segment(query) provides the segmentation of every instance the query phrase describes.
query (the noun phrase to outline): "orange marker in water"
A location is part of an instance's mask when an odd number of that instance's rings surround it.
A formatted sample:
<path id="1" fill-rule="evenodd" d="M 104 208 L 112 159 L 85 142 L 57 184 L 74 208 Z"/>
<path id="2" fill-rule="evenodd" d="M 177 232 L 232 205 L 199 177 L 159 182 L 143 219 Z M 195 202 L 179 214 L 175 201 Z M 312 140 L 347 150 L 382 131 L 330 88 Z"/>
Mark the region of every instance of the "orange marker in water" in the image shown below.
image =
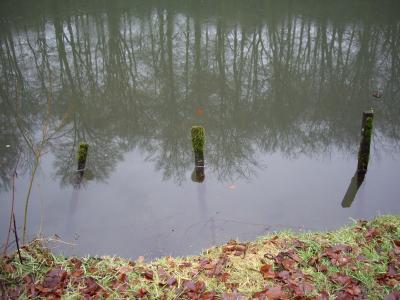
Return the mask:
<path id="1" fill-rule="evenodd" d="M 196 111 L 196 115 L 199 116 L 203 116 L 204 114 L 204 109 L 202 108 L 197 108 Z"/>

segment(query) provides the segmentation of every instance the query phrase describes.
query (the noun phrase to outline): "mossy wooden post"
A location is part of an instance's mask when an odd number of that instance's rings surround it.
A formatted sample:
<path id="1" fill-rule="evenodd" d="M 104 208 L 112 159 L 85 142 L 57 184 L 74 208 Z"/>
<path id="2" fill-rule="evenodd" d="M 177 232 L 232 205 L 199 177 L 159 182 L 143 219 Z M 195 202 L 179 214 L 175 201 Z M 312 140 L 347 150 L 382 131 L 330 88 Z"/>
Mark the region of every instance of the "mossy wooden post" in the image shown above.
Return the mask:
<path id="1" fill-rule="evenodd" d="M 195 157 L 195 168 L 192 174 L 192 180 L 199 183 L 203 182 L 205 178 L 204 169 L 204 155 L 205 135 L 205 131 L 203 127 L 201 126 L 193 126 L 191 130 L 192 144 L 193 150 Z"/>
<path id="2" fill-rule="evenodd" d="M 373 123 L 374 114 L 373 109 L 369 111 L 363 112 L 362 123 L 361 135 L 361 139 L 358 156 L 358 161 L 357 172 L 360 174 L 365 174 L 367 171 L 369 159 L 371 139 L 372 135 Z"/>
<path id="3" fill-rule="evenodd" d="M 195 165 L 198 166 L 204 166 L 204 153 L 205 135 L 205 131 L 203 127 L 201 126 L 193 126 L 191 129 L 192 144 L 195 157 Z"/>
<path id="4" fill-rule="evenodd" d="M 88 151 L 88 147 L 89 147 L 87 143 L 80 143 L 78 152 L 77 156 L 78 162 L 78 171 L 83 171 L 85 168 L 87 156 Z"/>

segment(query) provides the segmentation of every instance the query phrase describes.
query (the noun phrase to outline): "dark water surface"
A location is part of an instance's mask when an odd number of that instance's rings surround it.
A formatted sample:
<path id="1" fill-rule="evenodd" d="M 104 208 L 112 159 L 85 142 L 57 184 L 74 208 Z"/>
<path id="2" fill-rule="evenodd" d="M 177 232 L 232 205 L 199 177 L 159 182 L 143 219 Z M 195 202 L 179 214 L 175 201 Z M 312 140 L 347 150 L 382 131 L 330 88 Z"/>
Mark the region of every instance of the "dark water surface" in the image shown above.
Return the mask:
<path id="1" fill-rule="evenodd" d="M 211 245 L 225 242 L 231 238 L 252 239 L 271 231 L 289 228 L 296 230 L 334 229 L 354 218 L 371 218 L 380 214 L 400 214 L 400 16 L 399 1 L 173 1 L 32 1 L 28 3 L 1 1 L 0 10 L 0 241 L 6 238 L 12 195 L 12 173 L 19 157 L 15 210 L 18 227 L 22 229 L 25 200 L 35 159 L 27 141 L 37 150 L 44 135 L 43 150 L 29 202 L 28 225 L 30 238 L 40 230 L 44 236 L 58 235 L 64 241 L 76 244 L 73 248 L 59 243 L 59 250 L 69 254 L 115 254 L 126 257 L 194 254 Z M 370 107 L 376 111 L 369 170 L 357 193 L 352 180 L 356 170 L 362 112 Z M 206 131 L 205 178 L 203 183 L 192 182 L 194 159 L 189 132 L 193 125 L 203 125 Z M 76 152 L 80 141 L 89 143 L 87 170 L 80 184 L 76 179 Z M 374 91 L 383 92 L 382 98 L 372 97 Z"/>

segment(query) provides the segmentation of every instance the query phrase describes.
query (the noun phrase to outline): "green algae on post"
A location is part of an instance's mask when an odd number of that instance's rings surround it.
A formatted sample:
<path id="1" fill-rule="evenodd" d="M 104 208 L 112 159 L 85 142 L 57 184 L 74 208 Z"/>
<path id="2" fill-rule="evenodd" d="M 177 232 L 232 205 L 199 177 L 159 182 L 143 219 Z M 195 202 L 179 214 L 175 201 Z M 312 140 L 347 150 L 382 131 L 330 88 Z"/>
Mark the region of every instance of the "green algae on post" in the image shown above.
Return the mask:
<path id="1" fill-rule="evenodd" d="M 195 157 L 195 168 L 193 172 L 191 177 L 192 181 L 200 183 L 204 181 L 205 176 L 204 171 L 204 153 L 205 135 L 205 131 L 203 127 L 201 126 L 193 126 L 191 130 L 192 144 L 193 149 Z"/>
<path id="2" fill-rule="evenodd" d="M 203 127 L 201 126 L 193 126 L 191 130 L 192 144 L 193 149 L 195 156 L 195 165 L 198 166 L 204 166 L 204 155 L 205 135 L 205 131 Z"/>
<path id="3" fill-rule="evenodd" d="M 372 109 L 369 111 L 363 112 L 361 139 L 359 151 L 358 156 L 358 162 L 357 171 L 360 173 L 366 173 L 367 171 L 369 159 L 370 151 L 370 146 L 372 134 L 373 124 L 374 113 Z"/>
<path id="4" fill-rule="evenodd" d="M 88 150 L 89 145 L 86 143 L 80 143 L 78 152 L 77 156 L 78 162 L 78 171 L 83 171 L 85 168 L 87 156 Z"/>
<path id="5" fill-rule="evenodd" d="M 192 144 L 194 152 L 204 152 L 205 136 L 205 131 L 203 127 L 201 126 L 193 126 L 191 130 Z"/>

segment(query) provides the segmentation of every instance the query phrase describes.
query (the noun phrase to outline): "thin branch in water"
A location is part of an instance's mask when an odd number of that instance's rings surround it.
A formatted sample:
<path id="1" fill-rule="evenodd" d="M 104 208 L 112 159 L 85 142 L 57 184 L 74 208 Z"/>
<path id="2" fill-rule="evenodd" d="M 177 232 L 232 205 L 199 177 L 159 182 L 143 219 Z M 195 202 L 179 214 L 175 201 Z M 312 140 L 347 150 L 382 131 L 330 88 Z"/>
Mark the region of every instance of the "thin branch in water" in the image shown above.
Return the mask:
<path id="1" fill-rule="evenodd" d="M 21 154 L 22 153 L 20 153 L 17 159 L 17 161 L 14 169 L 12 175 L 12 198 L 11 209 L 10 218 L 8 232 L 6 240 L 4 244 L 3 256 L 5 256 L 7 252 L 9 241 L 11 230 L 13 217 L 14 213 L 15 195 L 15 178 L 17 174 L 17 169 Z"/>
<path id="2" fill-rule="evenodd" d="M 16 225 L 15 216 L 14 211 L 13 214 L 13 219 L 14 231 L 15 237 L 17 248 L 18 254 L 21 264 L 23 263 L 22 260 L 22 258 L 20 250 L 18 237 Z"/>
<path id="3" fill-rule="evenodd" d="M 40 151 L 37 153 L 35 153 L 35 160 L 29 183 L 29 186 L 25 202 L 24 215 L 23 235 L 23 243 L 27 242 L 26 241 L 27 220 L 27 216 L 29 200 L 33 184 L 33 183 L 36 173 L 40 160 Z"/>
<path id="4" fill-rule="evenodd" d="M 50 81 L 50 93 L 47 94 L 47 112 L 46 117 L 42 126 L 42 135 L 40 143 L 38 143 L 36 149 L 32 149 L 34 153 L 35 157 L 33 168 L 30 179 L 29 184 L 27 195 L 25 201 L 24 215 L 23 234 L 23 243 L 27 242 L 26 241 L 27 235 L 27 224 L 28 206 L 31 192 L 36 172 L 40 162 L 40 159 L 46 146 L 46 143 L 49 136 L 49 125 L 51 112 L 52 94 L 51 92 L 52 88 L 51 74 L 49 71 Z"/>

